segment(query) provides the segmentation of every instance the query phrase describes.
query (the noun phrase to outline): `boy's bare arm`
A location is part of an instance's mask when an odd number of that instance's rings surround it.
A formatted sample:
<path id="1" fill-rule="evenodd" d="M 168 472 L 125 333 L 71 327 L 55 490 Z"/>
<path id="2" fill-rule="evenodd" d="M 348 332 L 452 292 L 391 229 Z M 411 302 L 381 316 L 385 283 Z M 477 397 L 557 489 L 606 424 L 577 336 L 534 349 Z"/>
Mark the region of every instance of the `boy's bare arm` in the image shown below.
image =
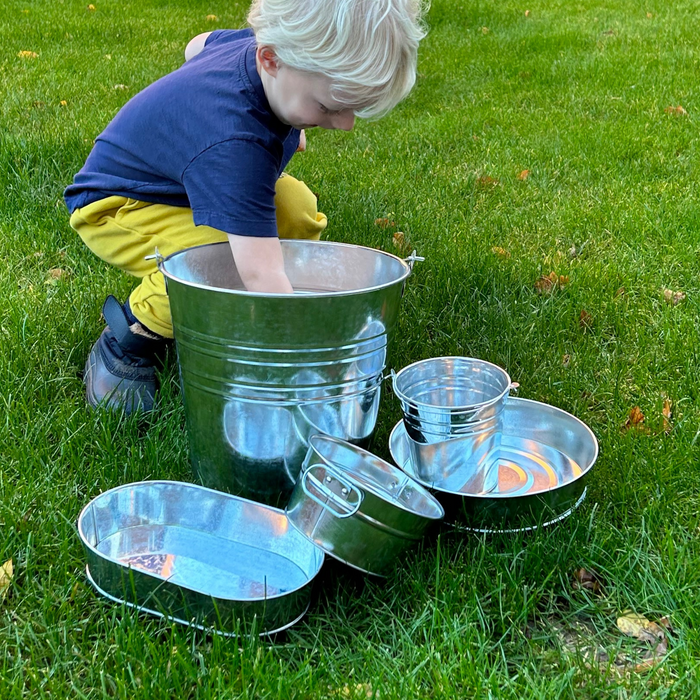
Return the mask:
<path id="1" fill-rule="evenodd" d="M 242 281 L 248 291 L 274 293 L 293 293 L 293 289 L 285 272 L 281 245 L 278 238 L 267 238 L 227 234 L 236 266 Z"/>
<path id="2" fill-rule="evenodd" d="M 189 60 L 201 52 L 207 39 L 212 32 L 206 32 L 196 36 L 190 41 L 185 49 L 185 61 Z"/>

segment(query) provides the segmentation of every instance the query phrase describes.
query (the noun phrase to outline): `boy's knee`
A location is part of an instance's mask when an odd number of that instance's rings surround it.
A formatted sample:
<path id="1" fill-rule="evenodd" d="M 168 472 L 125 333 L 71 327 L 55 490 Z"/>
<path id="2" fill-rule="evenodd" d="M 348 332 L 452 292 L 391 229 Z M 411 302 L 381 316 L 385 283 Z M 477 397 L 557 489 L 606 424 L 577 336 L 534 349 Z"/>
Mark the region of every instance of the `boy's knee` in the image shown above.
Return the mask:
<path id="1" fill-rule="evenodd" d="M 276 182 L 276 195 L 275 199 L 278 233 L 280 238 L 314 239 L 318 240 L 327 223 L 327 216 L 317 211 L 317 198 L 304 183 L 291 176 L 284 174 Z"/>

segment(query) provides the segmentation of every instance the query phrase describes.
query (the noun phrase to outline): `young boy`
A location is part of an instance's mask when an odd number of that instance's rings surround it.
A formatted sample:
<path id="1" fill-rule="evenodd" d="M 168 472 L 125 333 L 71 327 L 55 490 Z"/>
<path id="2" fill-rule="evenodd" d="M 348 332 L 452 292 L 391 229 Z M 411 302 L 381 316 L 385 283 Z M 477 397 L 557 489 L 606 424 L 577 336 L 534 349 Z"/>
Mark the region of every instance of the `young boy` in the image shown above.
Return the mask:
<path id="1" fill-rule="evenodd" d="M 192 246 L 228 240 L 242 281 L 250 292 L 293 293 L 292 287 L 285 273 L 279 237 L 319 239 L 327 218 L 317 211 L 316 198 L 302 182 L 282 173 L 293 154 L 305 146 L 304 129 L 316 128 L 352 130 L 355 116 L 368 117 L 384 115 L 407 95 L 414 83 L 417 47 L 424 34 L 420 22 L 421 0 L 254 0 L 247 19 L 253 30 L 221 30 L 198 35 L 186 46 L 185 64 L 132 97 L 98 138 L 85 164 L 65 193 L 72 225 L 89 248 L 101 258 L 142 280 L 123 305 L 110 295 L 102 308 L 107 325 L 87 359 L 84 378 L 89 405 L 131 410 L 152 410 L 156 389 L 155 362 L 173 331 L 164 280 L 151 257 L 156 246 L 164 256 Z"/>

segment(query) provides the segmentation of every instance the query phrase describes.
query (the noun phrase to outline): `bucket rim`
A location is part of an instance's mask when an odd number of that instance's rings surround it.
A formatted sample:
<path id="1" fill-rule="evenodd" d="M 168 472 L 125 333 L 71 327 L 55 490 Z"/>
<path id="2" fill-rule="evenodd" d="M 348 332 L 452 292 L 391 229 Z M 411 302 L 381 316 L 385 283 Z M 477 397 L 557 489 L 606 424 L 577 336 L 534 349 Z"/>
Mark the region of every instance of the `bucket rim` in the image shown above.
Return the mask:
<path id="1" fill-rule="evenodd" d="M 436 521 L 441 520 L 444 516 L 444 508 L 425 485 L 407 474 L 396 465 L 361 447 L 341 438 L 316 432 L 308 440 L 309 449 L 313 451 L 322 461 L 326 466 L 337 470 L 362 492 L 369 492 L 386 504 L 410 515 L 419 521 L 423 520 Z M 316 444 L 320 442 L 334 444 L 341 448 L 354 453 L 363 460 L 376 461 L 392 475 L 405 477 L 413 488 L 418 491 L 421 495 L 432 508 L 434 513 L 429 514 L 419 513 L 397 500 L 392 498 L 370 478 L 363 479 L 357 476 L 354 469 L 333 461 L 321 452 L 321 448 Z"/>
<path id="2" fill-rule="evenodd" d="M 253 292 L 246 290 L 230 289 L 192 282 L 178 277 L 166 269 L 167 262 L 176 256 L 201 248 L 223 245 L 229 246 L 227 241 L 221 241 L 189 247 L 170 254 L 157 260 L 158 270 L 168 279 L 189 287 L 246 297 L 259 298 L 269 298 L 304 299 L 349 296 L 367 293 L 387 288 L 399 283 L 403 283 L 410 275 L 412 271 L 411 265 L 403 259 L 389 252 L 367 246 L 331 241 L 315 241 L 300 239 L 279 239 L 283 245 L 325 245 L 346 248 L 365 250 L 394 259 L 403 267 L 403 274 L 388 282 L 373 286 L 359 289 L 335 291 L 307 292 L 300 294 Z"/>
<path id="3" fill-rule="evenodd" d="M 413 362 L 392 375 L 392 388 L 394 393 L 402 404 L 407 404 L 410 406 L 445 410 L 450 414 L 454 412 L 480 409 L 488 407 L 500 401 L 509 394 L 514 385 L 508 372 L 503 368 L 491 362 L 477 358 L 462 356 L 441 356 L 426 358 Z M 421 401 L 418 401 L 408 396 L 398 389 L 396 385 L 398 379 L 402 373 L 413 368 L 417 365 L 436 360 L 463 360 L 476 361 L 480 363 L 494 368 L 505 375 L 507 382 L 506 388 L 497 396 L 486 401 L 474 404 L 465 404 L 446 407 L 438 404 Z"/>
<path id="4" fill-rule="evenodd" d="M 174 487 L 195 492 L 209 493 L 215 496 L 243 502 L 265 510 L 269 510 L 286 518 L 285 510 L 236 495 L 189 482 L 165 479 L 143 480 L 121 484 L 102 491 L 91 499 L 81 510 L 76 521 L 76 531 L 83 547 L 97 557 L 123 569 L 127 568 L 119 560 L 100 551 L 97 546 L 92 544 L 87 533 L 87 516 L 92 513 L 94 519 L 94 509 L 99 501 L 108 500 L 121 491 L 128 491 L 143 487 L 154 487 L 163 488 Z M 315 562 L 316 567 L 309 579 L 290 590 L 266 596 L 265 600 L 279 599 L 302 590 L 306 586 L 310 584 L 320 571 L 324 561 L 324 553 L 319 546 L 315 546 L 319 552 L 314 553 L 317 559 L 320 552 L 320 561 Z M 170 580 L 158 573 L 141 571 L 147 576 L 160 580 L 165 583 Z M 210 595 L 207 591 L 192 587 L 172 584 L 202 595 Z M 231 602 L 245 602 L 251 599 L 235 598 L 225 598 Z"/>
<path id="5" fill-rule="evenodd" d="M 594 468 L 600 454 L 600 445 L 594 432 L 586 423 L 575 415 L 555 405 L 520 397 L 511 397 L 509 401 L 509 405 L 559 414 L 565 414 L 567 418 L 578 425 L 588 437 L 593 447 L 592 455 L 587 468 L 569 482 L 532 493 L 523 493 L 510 496 L 506 494 L 498 495 L 492 493 L 478 494 L 463 494 L 459 492 L 444 490 L 434 486 L 429 486 L 409 474 L 416 481 L 433 492 L 437 492 L 442 494 L 459 496 L 466 499 L 472 499 L 476 501 L 505 500 L 515 500 L 537 499 L 548 493 L 553 493 L 585 480 Z M 391 456 L 398 468 L 403 469 L 398 464 L 393 448 L 396 436 L 404 429 L 403 420 L 399 420 L 391 430 L 389 440 L 389 448 Z"/>

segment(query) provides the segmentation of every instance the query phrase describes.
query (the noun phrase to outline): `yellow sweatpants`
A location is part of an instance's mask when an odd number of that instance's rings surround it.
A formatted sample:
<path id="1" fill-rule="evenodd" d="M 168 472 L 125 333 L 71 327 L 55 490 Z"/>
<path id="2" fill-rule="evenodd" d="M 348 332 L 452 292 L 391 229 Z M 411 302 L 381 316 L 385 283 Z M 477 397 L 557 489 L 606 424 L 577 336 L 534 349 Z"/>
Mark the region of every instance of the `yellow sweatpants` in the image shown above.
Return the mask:
<path id="1" fill-rule="evenodd" d="M 191 208 L 149 203 L 119 196 L 110 196 L 74 211 L 69 222 L 90 249 L 103 260 L 140 279 L 141 283 L 132 291 L 129 300 L 132 313 L 148 330 L 168 338 L 173 337 L 170 309 L 163 276 L 158 270 L 156 261 L 144 259 L 153 254 L 156 247 L 164 257 L 190 247 L 227 240 L 227 234 L 214 228 L 194 225 Z M 317 199 L 304 183 L 284 173 L 277 182 L 275 199 L 278 233 L 281 238 L 301 238 L 318 240 L 327 223 L 326 215 L 317 211 Z"/>

